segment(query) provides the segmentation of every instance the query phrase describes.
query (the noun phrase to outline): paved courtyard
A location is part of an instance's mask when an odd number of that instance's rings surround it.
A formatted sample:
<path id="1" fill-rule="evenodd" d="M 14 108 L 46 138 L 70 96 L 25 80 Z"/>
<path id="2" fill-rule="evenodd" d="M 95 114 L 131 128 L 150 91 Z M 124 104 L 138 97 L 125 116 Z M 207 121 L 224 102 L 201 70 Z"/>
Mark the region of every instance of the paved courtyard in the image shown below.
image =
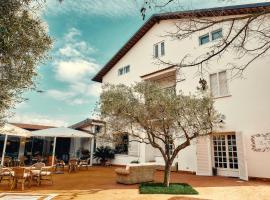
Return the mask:
<path id="1" fill-rule="evenodd" d="M 57 194 L 54 200 L 83 199 L 95 199 L 110 200 L 114 199 L 119 200 L 151 200 L 149 199 L 158 200 L 200 200 L 213 199 L 220 200 L 224 199 L 229 200 L 239 199 L 250 200 L 270 200 L 270 182 L 256 181 L 255 180 L 244 182 L 234 178 L 216 177 L 204 177 L 181 173 L 172 173 L 172 182 L 183 182 L 188 183 L 194 187 L 199 193 L 199 195 L 187 195 L 183 196 L 175 195 L 140 195 L 138 192 L 138 185 L 122 185 L 115 183 L 114 167 L 109 167 L 105 168 L 101 167 L 93 167 L 86 171 L 81 171 L 69 174 L 67 173 L 54 175 L 54 185 L 52 186 L 44 184 L 39 187 L 33 185 L 30 189 L 26 187 L 24 193 L 35 194 L 44 194 L 49 195 Z M 15 192 L 21 192 L 20 190 L 14 191 L 10 191 L 7 185 L 0 183 L 0 193 Z M 163 173 L 160 171 L 156 173 L 155 180 L 158 181 L 162 181 Z"/>

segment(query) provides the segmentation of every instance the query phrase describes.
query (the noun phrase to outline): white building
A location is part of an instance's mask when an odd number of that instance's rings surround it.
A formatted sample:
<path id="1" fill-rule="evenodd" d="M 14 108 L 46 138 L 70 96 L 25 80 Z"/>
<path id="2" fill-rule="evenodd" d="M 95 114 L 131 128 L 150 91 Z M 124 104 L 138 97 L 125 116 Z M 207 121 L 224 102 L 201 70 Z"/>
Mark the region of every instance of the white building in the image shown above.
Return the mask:
<path id="1" fill-rule="evenodd" d="M 245 72 L 243 79 L 231 79 L 226 65 L 235 59 L 234 53 L 226 53 L 222 60 L 213 62 L 209 65 L 208 73 L 204 78 L 210 83 L 210 87 L 215 100 L 215 108 L 226 116 L 226 126 L 215 136 L 206 138 L 202 140 L 195 141 L 176 158 L 179 170 L 195 172 L 199 175 L 213 175 L 212 167 L 217 168 L 218 175 L 225 176 L 239 177 L 245 179 L 252 177 L 270 178 L 270 95 L 269 87 L 270 83 L 270 66 L 270 57 L 265 56 L 252 63 Z M 253 4 L 192 11 L 159 14 L 153 15 L 130 39 L 97 74 L 93 79 L 96 82 L 115 84 L 123 83 L 127 85 L 144 80 L 152 80 L 157 81 L 166 87 L 173 87 L 186 93 L 195 92 L 199 77 L 194 76 L 198 68 L 186 68 L 179 71 L 182 81 L 176 83 L 179 77 L 174 66 L 156 65 L 156 57 L 178 63 L 183 56 L 189 54 L 195 57 L 208 50 L 210 46 L 218 40 L 220 36 L 228 30 L 226 24 L 220 24 L 195 34 L 191 37 L 183 40 L 173 40 L 169 37 L 160 37 L 168 32 L 176 29 L 175 22 L 182 20 L 191 12 L 197 16 L 212 17 L 224 17 L 235 15 L 254 13 L 266 9 L 270 9 L 270 3 Z M 142 162 L 154 161 L 163 162 L 161 155 L 148 145 L 135 143 L 130 143 L 127 154 L 118 154 L 113 162 L 117 164 L 126 164 L 134 160 Z"/>

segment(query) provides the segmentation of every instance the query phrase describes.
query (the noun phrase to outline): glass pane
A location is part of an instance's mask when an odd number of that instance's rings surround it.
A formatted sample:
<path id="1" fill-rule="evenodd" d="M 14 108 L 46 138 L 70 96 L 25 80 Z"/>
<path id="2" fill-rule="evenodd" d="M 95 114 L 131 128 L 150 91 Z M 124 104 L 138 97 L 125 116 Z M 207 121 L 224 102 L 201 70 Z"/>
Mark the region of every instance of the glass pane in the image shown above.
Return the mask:
<path id="1" fill-rule="evenodd" d="M 165 55 L 165 46 L 164 42 L 161 42 L 161 55 Z"/>
<path id="2" fill-rule="evenodd" d="M 130 70 L 130 66 L 129 65 L 124 68 L 125 69 L 125 73 L 128 73 Z"/>
<path id="3" fill-rule="evenodd" d="M 158 56 L 158 45 L 157 43 L 154 47 L 154 57 L 157 58 Z"/>
<path id="4" fill-rule="evenodd" d="M 222 37 L 222 29 L 212 32 L 212 40 L 215 40 Z"/>
<path id="5" fill-rule="evenodd" d="M 210 83 L 211 93 L 213 97 L 217 97 L 218 95 L 218 85 L 217 78 L 217 74 L 211 74 L 210 77 Z"/>
<path id="6" fill-rule="evenodd" d="M 209 42 L 209 35 L 204 35 L 206 36 L 202 36 L 198 39 L 200 40 L 200 45 L 201 45 L 205 44 Z"/>
<path id="7" fill-rule="evenodd" d="M 222 71 L 224 72 L 219 72 L 219 88 L 220 96 L 223 96 L 228 95 L 227 79 L 226 72 L 227 71 Z"/>
<path id="8" fill-rule="evenodd" d="M 123 73 L 123 68 L 120 68 L 118 71 L 118 75 L 122 75 Z"/>

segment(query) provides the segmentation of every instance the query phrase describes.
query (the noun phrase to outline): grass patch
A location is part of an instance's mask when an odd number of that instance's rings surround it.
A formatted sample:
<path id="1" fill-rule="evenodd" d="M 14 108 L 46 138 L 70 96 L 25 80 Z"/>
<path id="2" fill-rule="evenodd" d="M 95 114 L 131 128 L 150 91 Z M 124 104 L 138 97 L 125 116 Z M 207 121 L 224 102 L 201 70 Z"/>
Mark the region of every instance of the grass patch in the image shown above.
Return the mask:
<path id="1" fill-rule="evenodd" d="M 169 187 L 166 187 L 162 184 L 164 183 L 142 183 L 139 188 L 140 194 L 198 194 L 198 192 L 189 185 L 185 183 L 171 183 Z"/>

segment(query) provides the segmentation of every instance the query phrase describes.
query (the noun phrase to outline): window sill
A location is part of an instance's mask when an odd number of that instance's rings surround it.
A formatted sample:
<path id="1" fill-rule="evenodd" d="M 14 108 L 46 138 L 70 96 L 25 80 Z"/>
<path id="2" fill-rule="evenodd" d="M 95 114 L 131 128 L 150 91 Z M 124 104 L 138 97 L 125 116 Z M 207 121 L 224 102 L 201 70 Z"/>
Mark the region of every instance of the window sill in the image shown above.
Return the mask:
<path id="1" fill-rule="evenodd" d="M 221 96 L 213 97 L 213 99 L 218 99 L 230 97 L 233 95 L 223 95 L 225 96 Z"/>

